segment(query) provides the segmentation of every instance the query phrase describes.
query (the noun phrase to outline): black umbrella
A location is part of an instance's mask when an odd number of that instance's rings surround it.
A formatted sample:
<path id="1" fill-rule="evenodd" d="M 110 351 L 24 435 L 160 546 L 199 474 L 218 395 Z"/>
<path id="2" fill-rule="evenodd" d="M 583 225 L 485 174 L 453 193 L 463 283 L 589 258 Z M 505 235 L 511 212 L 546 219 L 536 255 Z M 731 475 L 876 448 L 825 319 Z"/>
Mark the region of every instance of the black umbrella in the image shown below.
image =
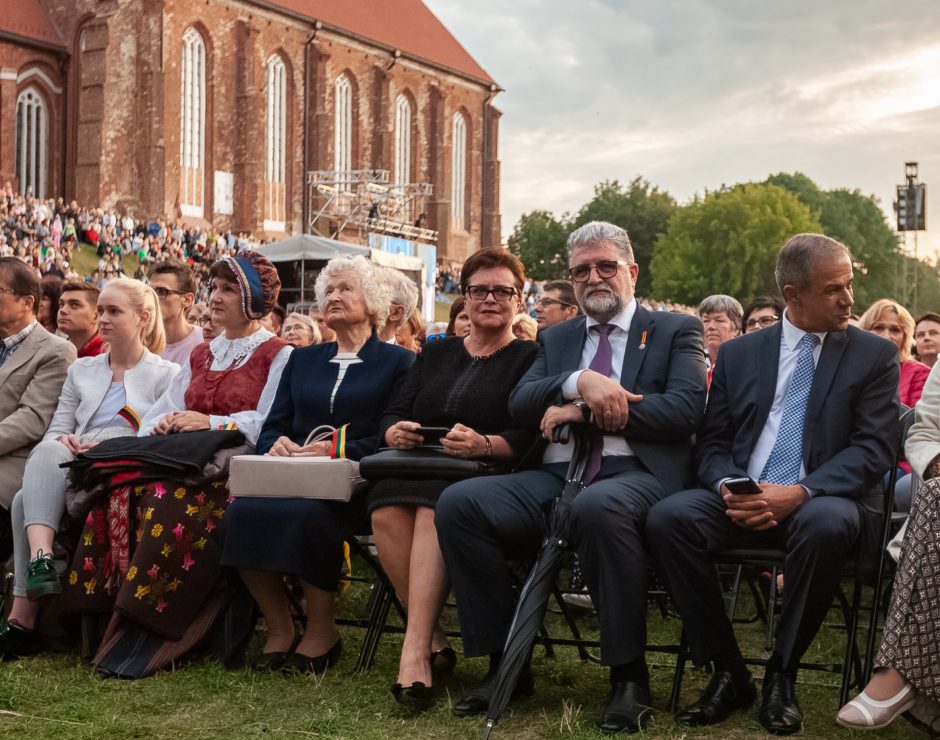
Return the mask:
<path id="1" fill-rule="evenodd" d="M 536 635 L 542 623 L 548 600 L 552 592 L 561 560 L 568 548 L 569 516 L 572 502 L 584 487 L 583 479 L 593 445 L 602 442 L 587 424 L 571 424 L 556 428 L 555 441 L 567 442 L 569 436 L 573 438 L 574 447 L 562 494 L 553 502 L 551 514 L 547 518 L 546 536 L 533 566 L 522 588 L 498 669 L 488 708 L 487 717 L 482 736 L 483 740 L 488 739 L 495 725 L 508 704 L 523 667 L 530 655 Z"/>

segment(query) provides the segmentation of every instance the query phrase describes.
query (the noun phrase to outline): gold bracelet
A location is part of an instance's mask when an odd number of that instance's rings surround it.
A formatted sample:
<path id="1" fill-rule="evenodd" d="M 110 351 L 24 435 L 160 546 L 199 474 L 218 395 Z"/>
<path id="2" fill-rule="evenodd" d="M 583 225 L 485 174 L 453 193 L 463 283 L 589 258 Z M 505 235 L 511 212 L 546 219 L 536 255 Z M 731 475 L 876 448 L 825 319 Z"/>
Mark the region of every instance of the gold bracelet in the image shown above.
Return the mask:
<path id="1" fill-rule="evenodd" d="M 484 457 L 487 458 L 491 457 L 493 453 L 493 449 L 491 441 L 487 435 L 480 435 L 484 438 L 485 446 Z"/>

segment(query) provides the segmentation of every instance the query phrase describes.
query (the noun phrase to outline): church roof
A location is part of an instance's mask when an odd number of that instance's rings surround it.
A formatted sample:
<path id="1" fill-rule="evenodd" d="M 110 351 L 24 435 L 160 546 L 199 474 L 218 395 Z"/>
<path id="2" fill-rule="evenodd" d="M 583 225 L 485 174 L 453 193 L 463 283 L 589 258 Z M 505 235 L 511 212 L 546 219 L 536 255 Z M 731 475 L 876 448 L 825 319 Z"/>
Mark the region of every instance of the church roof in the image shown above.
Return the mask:
<path id="1" fill-rule="evenodd" d="M 400 51 L 405 55 L 428 62 L 489 85 L 495 82 L 421 0 L 267 0 L 262 4 L 282 7 L 286 10 L 321 22 L 326 26 L 338 29 Z"/>
<path id="2" fill-rule="evenodd" d="M 0 34 L 9 34 L 59 48 L 66 48 L 62 40 L 40 0 L 10 0 L 3 3 L 4 7 L 0 15 Z"/>

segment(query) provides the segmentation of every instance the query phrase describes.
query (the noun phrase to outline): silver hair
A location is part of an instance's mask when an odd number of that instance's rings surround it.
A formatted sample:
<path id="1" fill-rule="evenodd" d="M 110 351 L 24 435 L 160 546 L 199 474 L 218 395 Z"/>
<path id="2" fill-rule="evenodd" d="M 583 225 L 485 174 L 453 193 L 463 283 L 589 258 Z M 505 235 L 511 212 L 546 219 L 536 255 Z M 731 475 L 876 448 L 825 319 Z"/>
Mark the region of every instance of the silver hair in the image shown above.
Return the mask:
<path id="1" fill-rule="evenodd" d="M 722 312 L 726 314 L 733 324 L 739 328 L 742 328 L 743 310 L 742 306 L 738 300 L 731 296 L 723 294 L 714 294 L 703 299 L 698 307 L 698 315 L 703 318 L 706 314 Z"/>
<path id="2" fill-rule="evenodd" d="M 318 307 L 325 311 L 327 303 L 325 294 L 327 281 L 336 274 L 346 272 L 354 274 L 358 280 L 372 326 L 377 329 L 384 327 L 389 313 L 391 294 L 386 284 L 378 279 L 376 266 L 360 254 L 352 257 L 344 256 L 332 258 L 318 275 L 315 286 Z"/>
<path id="3" fill-rule="evenodd" d="M 322 341 L 322 337 L 317 323 L 307 315 L 299 313 L 295 311 L 290 313 L 285 317 L 284 322 L 286 325 L 287 320 L 292 319 L 298 320 L 306 326 L 311 332 L 314 344 L 320 344 Z"/>
<path id="4" fill-rule="evenodd" d="M 779 252 L 775 269 L 775 280 L 782 295 L 784 286 L 791 285 L 802 289 L 810 286 L 815 268 L 822 261 L 846 256 L 852 262 L 853 255 L 847 246 L 830 237 L 815 233 L 803 233 L 791 237 Z"/>
<path id="5" fill-rule="evenodd" d="M 417 287 L 414 282 L 397 269 L 386 266 L 378 266 L 376 270 L 378 279 L 385 282 L 391 294 L 391 302 L 404 307 L 404 315 L 406 319 L 414 312 L 417 307 L 419 296 Z"/>
<path id="6" fill-rule="evenodd" d="M 622 228 L 611 223 L 600 221 L 592 221 L 577 228 L 569 236 L 567 242 L 567 248 L 570 256 L 578 247 L 608 243 L 614 246 L 622 258 L 631 264 L 635 261 L 631 243 L 627 232 Z"/>

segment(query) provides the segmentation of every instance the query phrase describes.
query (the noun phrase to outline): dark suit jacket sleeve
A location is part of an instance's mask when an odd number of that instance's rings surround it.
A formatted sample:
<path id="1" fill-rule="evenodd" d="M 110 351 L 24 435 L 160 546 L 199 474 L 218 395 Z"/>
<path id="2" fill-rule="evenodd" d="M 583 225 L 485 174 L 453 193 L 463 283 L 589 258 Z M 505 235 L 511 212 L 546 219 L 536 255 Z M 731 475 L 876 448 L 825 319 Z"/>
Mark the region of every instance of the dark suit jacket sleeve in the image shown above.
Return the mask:
<path id="1" fill-rule="evenodd" d="M 266 454 L 280 436 L 290 436 L 293 424 L 294 406 L 291 391 L 291 379 L 295 362 L 296 353 L 292 351 L 283 370 L 271 408 L 259 434 L 256 446 L 256 454 Z"/>
<path id="2" fill-rule="evenodd" d="M 729 402 L 729 382 L 726 370 L 727 363 L 722 361 L 722 351 L 720 347 L 708 395 L 707 406 L 704 423 L 697 436 L 695 468 L 698 473 L 699 482 L 710 489 L 720 480 L 727 477 L 746 477 L 748 473 L 734 462 L 732 450 L 736 433 Z"/>
<path id="3" fill-rule="evenodd" d="M 706 374 L 703 345 L 703 328 L 699 321 L 691 317 L 683 318 L 682 325 L 678 327 L 673 335 L 668 357 L 668 367 L 664 391 L 660 393 L 644 393 L 642 401 L 629 404 L 629 414 L 625 434 L 626 441 L 635 440 L 668 442 L 693 435 L 701 424 L 704 415 L 706 396 Z"/>
<path id="4" fill-rule="evenodd" d="M 850 434 L 848 445 L 805 477 L 800 483 L 819 494 L 859 499 L 869 493 L 874 486 L 878 485 L 894 463 L 897 447 L 899 365 L 896 350 L 886 345 L 872 361 L 869 374 L 855 405 L 855 424 Z"/>
<path id="5" fill-rule="evenodd" d="M 564 399 L 561 389 L 564 382 L 574 371 L 568 371 L 554 375 L 549 375 L 543 337 L 538 337 L 539 351 L 532 365 L 510 394 L 509 405 L 510 414 L 520 427 L 527 429 L 538 429 L 545 412 L 549 406 L 562 404 Z"/>
<path id="6" fill-rule="evenodd" d="M 367 455 L 374 453 L 382 443 L 381 431 L 364 437 L 347 438 L 346 445 L 346 457 L 357 460 Z M 390 385 L 392 389 L 399 388 L 404 384 L 407 376 L 415 361 L 415 353 L 405 350 L 396 353 L 395 367 L 391 370 L 392 378 Z"/>

